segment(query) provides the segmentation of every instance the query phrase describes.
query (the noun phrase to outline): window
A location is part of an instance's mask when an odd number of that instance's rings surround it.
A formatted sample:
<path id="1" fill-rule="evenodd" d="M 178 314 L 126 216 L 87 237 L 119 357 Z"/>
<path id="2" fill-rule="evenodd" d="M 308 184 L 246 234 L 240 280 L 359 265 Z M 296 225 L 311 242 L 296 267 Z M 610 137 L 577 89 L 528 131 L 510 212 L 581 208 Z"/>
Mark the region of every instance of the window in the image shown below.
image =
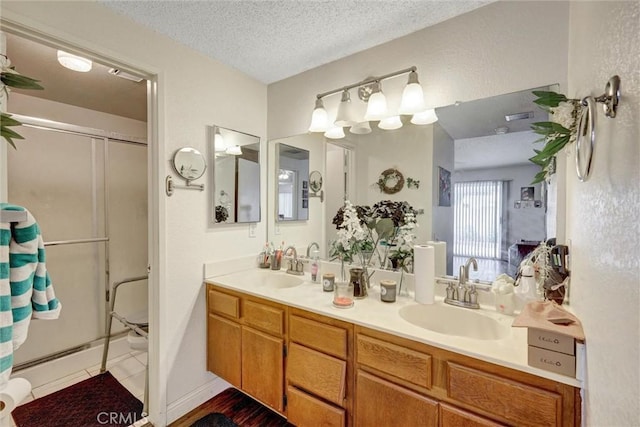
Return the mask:
<path id="1" fill-rule="evenodd" d="M 485 258 L 500 259 L 501 255 L 502 225 L 503 181 L 473 181 L 471 182 L 459 182 L 454 184 L 454 255 Z"/>

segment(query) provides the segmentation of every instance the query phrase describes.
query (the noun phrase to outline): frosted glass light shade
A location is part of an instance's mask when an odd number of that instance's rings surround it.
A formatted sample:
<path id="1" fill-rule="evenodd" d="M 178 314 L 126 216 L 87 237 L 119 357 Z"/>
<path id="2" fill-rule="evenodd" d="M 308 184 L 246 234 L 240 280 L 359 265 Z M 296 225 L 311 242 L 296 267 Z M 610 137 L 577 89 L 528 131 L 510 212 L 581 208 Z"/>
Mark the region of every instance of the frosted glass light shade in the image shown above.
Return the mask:
<path id="1" fill-rule="evenodd" d="M 378 127 L 381 129 L 388 130 L 392 130 L 401 128 L 403 125 L 400 116 L 396 115 L 396 116 L 387 117 L 379 122 Z"/>
<path id="2" fill-rule="evenodd" d="M 324 134 L 325 137 L 331 139 L 341 139 L 345 137 L 345 134 L 343 128 L 338 126 L 334 126 L 327 130 Z"/>
<path id="3" fill-rule="evenodd" d="M 215 152 L 222 152 L 226 151 L 227 147 L 223 137 L 222 136 L 219 132 L 220 131 L 216 131 L 214 137 L 214 142 Z"/>
<path id="4" fill-rule="evenodd" d="M 88 59 L 59 50 L 58 49 L 57 56 L 58 62 L 64 67 L 74 71 L 83 72 L 89 72 L 92 68 L 92 61 Z"/>
<path id="5" fill-rule="evenodd" d="M 242 151 L 239 145 L 237 145 L 227 148 L 225 152 L 228 154 L 233 155 L 242 155 Z"/>
<path id="6" fill-rule="evenodd" d="M 434 123 L 438 120 L 438 118 L 435 112 L 435 109 L 430 109 L 420 113 L 414 114 L 411 120 L 411 124 L 422 125 L 426 125 Z"/>
<path id="7" fill-rule="evenodd" d="M 326 132 L 329 128 L 329 121 L 327 112 L 324 107 L 323 103 L 321 99 L 317 99 L 315 105 L 312 115 L 311 123 L 309 127 L 309 132 Z"/>
<path id="8" fill-rule="evenodd" d="M 372 132 L 370 125 L 368 121 L 363 121 L 365 122 L 360 122 L 350 128 L 350 132 L 354 134 L 358 134 L 362 135 L 364 134 L 368 134 Z"/>
<path id="9" fill-rule="evenodd" d="M 367 110 L 364 118 L 367 121 L 375 121 L 384 119 L 387 115 L 387 103 L 385 95 L 381 91 L 377 91 L 371 95 L 368 101 Z"/>
<path id="10" fill-rule="evenodd" d="M 425 106 L 424 95 L 423 90 L 418 80 L 417 72 L 413 71 L 409 75 L 408 82 L 404 89 L 399 110 L 399 114 L 415 114 L 424 111 L 426 107 Z"/>
<path id="11" fill-rule="evenodd" d="M 345 90 L 342 94 L 342 98 L 338 108 L 336 119 L 334 125 L 339 127 L 352 126 L 356 124 L 356 116 L 355 105 L 351 101 L 349 92 Z"/>

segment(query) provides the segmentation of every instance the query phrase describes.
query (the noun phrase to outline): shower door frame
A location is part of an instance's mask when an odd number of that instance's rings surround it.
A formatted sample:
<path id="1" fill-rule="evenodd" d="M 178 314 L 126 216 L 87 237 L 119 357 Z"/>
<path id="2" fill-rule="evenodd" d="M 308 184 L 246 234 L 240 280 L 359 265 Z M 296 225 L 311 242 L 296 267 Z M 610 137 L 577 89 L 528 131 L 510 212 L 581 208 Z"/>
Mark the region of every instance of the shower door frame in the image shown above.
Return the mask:
<path id="1" fill-rule="evenodd" d="M 109 142 L 141 146 L 149 149 L 147 139 L 89 127 L 60 122 L 24 115 L 9 113 L 15 119 L 21 122 L 23 126 L 41 130 L 73 135 L 88 138 L 92 141 L 103 141 L 103 157 L 102 162 L 104 186 L 104 195 L 103 199 L 104 209 L 104 218 L 103 237 L 97 237 L 44 242 L 44 247 L 93 243 L 104 243 L 104 274 L 105 294 L 104 308 L 105 326 L 108 320 L 108 314 L 110 310 L 110 286 L 111 282 L 109 212 L 110 179 L 109 166 Z M 90 341 L 81 343 L 38 358 L 14 365 L 14 370 L 17 371 L 87 349 L 98 343 L 103 343 L 105 336 L 101 335 Z M 97 221 L 94 211 L 94 224 Z M 97 195 L 93 194 L 94 200 Z"/>

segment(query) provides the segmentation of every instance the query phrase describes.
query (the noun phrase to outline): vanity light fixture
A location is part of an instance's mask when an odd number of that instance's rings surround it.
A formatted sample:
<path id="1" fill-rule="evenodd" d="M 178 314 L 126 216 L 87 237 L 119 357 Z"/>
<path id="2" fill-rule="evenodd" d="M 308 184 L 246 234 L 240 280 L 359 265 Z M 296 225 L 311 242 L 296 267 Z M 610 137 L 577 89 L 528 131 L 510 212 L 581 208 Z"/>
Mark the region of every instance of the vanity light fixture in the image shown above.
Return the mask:
<path id="1" fill-rule="evenodd" d="M 323 134 L 325 137 L 331 139 L 341 139 L 345 137 L 345 134 L 343 128 L 339 126 L 333 126 Z"/>
<path id="2" fill-rule="evenodd" d="M 232 146 L 226 149 L 225 153 L 231 155 L 242 155 L 242 151 L 240 146 L 238 145 L 234 145 L 236 146 Z"/>
<path id="3" fill-rule="evenodd" d="M 403 91 L 399 113 L 408 115 L 411 114 L 415 114 L 424 111 L 426 107 L 425 106 L 424 95 L 423 90 L 418 80 L 418 73 L 414 70 L 409 73 L 408 82 Z"/>
<path id="4" fill-rule="evenodd" d="M 355 109 L 355 105 L 351 102 L 349 90 L 343 90 L 341 101 L 338 107 L 337 115 L 334 124 L 340 127 L 349 127 L 355 125 L 357 121 L 356 119 L 357 115 Z"/>
<path id="5" fill-rule="evenodd" d="M 382 92 L 381 83 L 378 81 L 376 81 L 373 86 L 373 91 L 368 101 L 367 105 L 367 109 L 364 118 L 368 121 L 377 121 L 386 118 L 387 114 L 387 103 L 385 95 Z"/>
<path id="6" fill-rule="evenodd" d="M 316 100 L 311 122 L 309 129 L 309 132 L 325 132 L 328 130 L 329 126 L 328 114 L 324 107 L 323 102 L 319 95 Z"/>
<path id="7" fill-rule="evenodd" d="M 383 119 L 379 122 L 378 126 L 380 129 L 389 130 L 393 130 L 401 128 L 403 125 L 399 115 L 394 115 L 396 116 L 391 116 Z"/>
<path id="8" fill-rule="evenodd" d="M 368 121 L 364 121 L 356 124 L 350 128 L 350 133 L 363 135 L 364 134 L 368 134 L 372 132 L 372 130 Z"/>
<path id="9" fill-rule="evenodd" d="M 356 134 L 365 134 L 371 132 L 369 121 L 380 121 L 379 127 L 383 129 L 396 129 L 403 125 L 398 115 L 389 116 L 386 98 L 382 91 L 381 81 L 405 74 L 409 74 L 408 82 L 403 92 L 399 115 L 414 115 L 410 123 L 417 124 L 429 124 L 437 121 L 434 110 L 426 110 L 423 90 L 418 80 L 417 68 L 413 66 L 378 77 L 369 77 L 360 82 L 351 84 L 337 89 L 318 94 L 308 132 L 328 132 L 324 135 L 329 138 L 335 134 L 334 138 L 341 138 L 344 131 L 339 131 L 331 128 L 327 111 L 324 107 L 323 98 L 341 92 L 342 98 L 339 104 L 334 125 L 341 128 L 350 126 L 350 132 Z M 358 94 L 361 100 L 367 103 L 367 109 L 363 121 L 358 119 L 358 114 L 354 111 L 357 107 L 351 102 L 349 90 L 358 88 Z"/>
<path id="10" fill-rule="evenodd" d="M 505 134 L 509 132 L 509 128 L 506 126 L 500 126 L 496 128 L 495 127 L 494 131 L 496 135 L 501 135 Z"/>
<path id="11" fill-rule="evenodd" d="M 417 125 L 426 125 L 434 123 L 438 120 L 438 118 L 435 112 L 435 109 L 430 109 L 420 113 L 414 114 L 411 120 L 411 123 Z"/>
<path id="12" fill-rule="evenodd" d="M 58 62 L 64 67 L 74 71 L 81 72 L 89 72 L 92 68 L 92 61 L 88 59 L 60 50 L 57 50 L 57 56 Z"/>

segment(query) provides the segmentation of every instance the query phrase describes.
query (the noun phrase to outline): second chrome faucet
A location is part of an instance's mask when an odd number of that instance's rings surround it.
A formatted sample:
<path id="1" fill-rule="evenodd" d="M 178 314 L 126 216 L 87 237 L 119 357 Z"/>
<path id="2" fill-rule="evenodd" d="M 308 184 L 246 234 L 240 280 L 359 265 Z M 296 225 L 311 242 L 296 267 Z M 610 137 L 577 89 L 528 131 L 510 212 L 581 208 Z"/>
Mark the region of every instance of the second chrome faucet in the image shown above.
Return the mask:
<path id="1" fill-rule="evenodd" d="M 445 303 L 457 306 L 476 309 L 480 308 L 477 299 L 477 291 L 475 285 L 467 283 L 469 276 L 469 269 L 472 265 L 475 272 L 479 269 L 475 258 L 470 257 L 465 264 L 460 266 L 457 286 L 452 283 L 449 284 L 446 289 L 446 294 Z"/>

